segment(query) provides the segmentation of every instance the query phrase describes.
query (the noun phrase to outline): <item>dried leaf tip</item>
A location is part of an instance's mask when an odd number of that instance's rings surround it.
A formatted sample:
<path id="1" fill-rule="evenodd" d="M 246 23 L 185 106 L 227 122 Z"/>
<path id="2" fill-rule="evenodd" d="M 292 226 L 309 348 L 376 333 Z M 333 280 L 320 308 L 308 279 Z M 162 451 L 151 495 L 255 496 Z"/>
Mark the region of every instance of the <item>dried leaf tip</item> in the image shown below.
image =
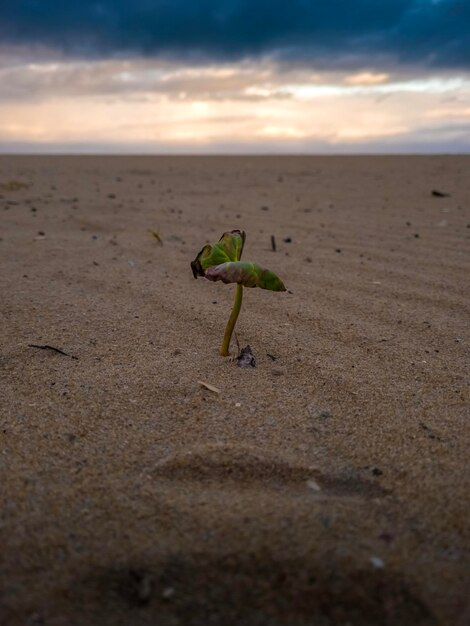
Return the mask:
<path id="1" fill-rule="evenodd" d="M 206 244 L 191 263 L 191 268 L 193 275 L 196 279 L 200 276 L 204 277 L 207 269 L 214 266 L 227 262 L 234 262 L 240 260 L 242 254 L 246 236 L 244 231 L 235 230 L 224 232 L 218 243 L 213 245 Z"/>

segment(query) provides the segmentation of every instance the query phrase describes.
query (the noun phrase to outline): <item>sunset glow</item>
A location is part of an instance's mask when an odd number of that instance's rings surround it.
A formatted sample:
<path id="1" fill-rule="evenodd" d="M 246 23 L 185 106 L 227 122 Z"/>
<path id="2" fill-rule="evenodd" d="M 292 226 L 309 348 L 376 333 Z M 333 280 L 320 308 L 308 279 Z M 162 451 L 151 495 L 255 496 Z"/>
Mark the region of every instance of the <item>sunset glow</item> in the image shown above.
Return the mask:
<path id="1" fill-rule="evenodd" d="M 385 50 L 389 42 L 383 41 L 384 50 L 377 54 L 372 31 L 369 55 L 364 50 L 352 57 L 339 41 L 329 51 L 309 52 L 309 47 L 285 48 L 279 44 L 266 46 L 262 51 L 233 53 L 234 60 L 224 59 L 223 42 L 212 43 L 208 34 L 207 47 L 216 51 L 191 56 L 192 45 L 178 38 L 176 54 L 169 45 L 146 54 L 128 52 L 119 38 L 112 42 L 113 50 L 102 51 L 97 43 L 95 53 L 80 53 L 55 39 L 57 33 L 43 26 L 40 35 L 31 24 L 30 42 L 3 34 L 0 47 L 0 147 L 1 151 L 160 152 L 261 152 L 440 151 L 461 152 L 470 150 L 470 71 L 465 61 L 433 60 L 431 48 L 424 56 L 406 61 L 399 58 L 400 50 Z M 10 19 L 26 19 L 18 9 Z M 430 17 L 437 10 L 429 4 Z M 95 28 L 84 19 L 83 27 Z M 69 27 L 74 38 L 76 24 Z"/>

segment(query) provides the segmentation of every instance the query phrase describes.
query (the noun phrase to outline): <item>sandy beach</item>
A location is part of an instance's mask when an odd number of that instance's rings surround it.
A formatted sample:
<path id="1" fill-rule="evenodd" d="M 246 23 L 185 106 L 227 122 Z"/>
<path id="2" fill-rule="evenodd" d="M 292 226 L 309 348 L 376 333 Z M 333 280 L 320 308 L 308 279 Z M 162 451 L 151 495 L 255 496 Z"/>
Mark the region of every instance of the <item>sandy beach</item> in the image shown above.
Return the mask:
<path id="1" fill-rule="evenodd" d="M 0 622 L 3 626 L 210 625 L 265 626 L 460 625 L 469 624 L 469 472 L 470 157 L 92 157 L 0 156 Z M 237 227 L 247 232 L 244 257 L 280 274 L 289 292 L 247 289 L 236 331 L 240 346 L 251 345 L 257 368 L 238 368 L 236 359 L 218 356 L 234 293 L 233 286 L 193 278 L 189 264 L 204 244 Z"/>

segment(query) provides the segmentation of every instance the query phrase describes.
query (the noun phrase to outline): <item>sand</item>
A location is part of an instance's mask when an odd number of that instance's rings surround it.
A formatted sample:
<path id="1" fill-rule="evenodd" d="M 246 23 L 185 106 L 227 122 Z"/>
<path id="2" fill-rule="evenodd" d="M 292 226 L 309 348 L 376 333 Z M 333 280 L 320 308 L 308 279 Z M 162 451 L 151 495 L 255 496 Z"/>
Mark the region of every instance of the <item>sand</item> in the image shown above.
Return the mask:
<path id="1" fill-rule="evenodd" d="M 1 157 L 0 162 L 0 622 L 2 626 L 179 625 L 236 625 L 245 626 L 467 624 L 470 617 L 465 595 L 469 588 L 469 399 L 470 157 Z M 218 354 L 233 298 L 234 287 L 193 278 L 189 265 L 203 245 L 235 227 L 247 231 L 244 256 L 279 273 L 290 292 L 246 291 L 236 333 L 241 346 L 251 345 L 258 367 L 245 369 Z M 67 354 L 29 345 L 54 346 Z M 158 230 L 162 246 L 147 230 Z M 200 380 L 216 387 L 220 394 L 202 386 Z M 271 235 L 276 236 L 277 252 L 271 251 Z M 436 198 L 432 189 L 451 194 Z"/>

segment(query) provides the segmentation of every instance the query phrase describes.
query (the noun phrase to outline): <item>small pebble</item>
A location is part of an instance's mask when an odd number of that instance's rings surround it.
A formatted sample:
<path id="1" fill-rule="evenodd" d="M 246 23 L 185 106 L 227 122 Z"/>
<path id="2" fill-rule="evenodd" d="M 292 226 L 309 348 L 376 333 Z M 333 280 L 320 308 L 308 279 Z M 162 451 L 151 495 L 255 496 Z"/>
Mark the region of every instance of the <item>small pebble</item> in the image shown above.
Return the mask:
<path id="1" fill-rule="evenodd" d="M 314 404 L 307 406 L 307 411 L 310 416 L 311 417 L 315 419 L 325 420 L 331 417 L 331 412 L 327 409 L 323 409 L 319 408 Z"/>
<path id="2" fill-rule="evenodd" d="M 167 600 L 171 598 L 174 594 L 175 593 L 175 589 L 172 587 L 168 587 L 164 589 L 162 593 L 162 598 Z"/>
<path id="3" fill-rule="evenodd" d="M 313 479 L 309 479 L 307 482 L 307 484 L 308 488 L 315 492 L 320 492 L 321 490 L 321 488 L 319 484 Z"/>

